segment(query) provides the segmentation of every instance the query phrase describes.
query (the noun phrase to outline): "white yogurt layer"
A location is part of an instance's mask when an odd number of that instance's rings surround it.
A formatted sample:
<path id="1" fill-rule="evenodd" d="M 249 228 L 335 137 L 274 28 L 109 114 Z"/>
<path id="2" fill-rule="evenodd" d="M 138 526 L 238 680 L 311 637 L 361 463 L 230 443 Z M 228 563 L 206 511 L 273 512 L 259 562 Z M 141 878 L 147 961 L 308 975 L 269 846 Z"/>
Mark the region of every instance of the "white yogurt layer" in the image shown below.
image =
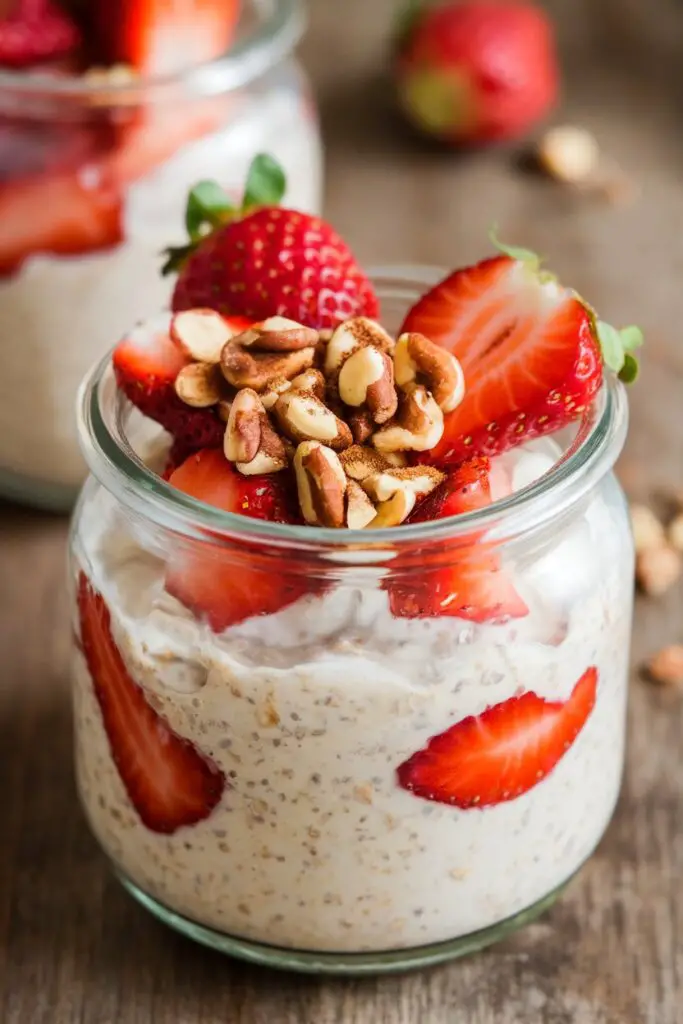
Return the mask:
<path id="1" fill-rule="evenodd" d="M 298 92 L 285 87 L 247 102 L 223 131 L 184 147 L 175 157 L 127 190 L 125 242 L 113 250 L 79 257 L 36 256 L 27 260 L 18 274 L 0 281 L 0 332 L 4 348 L 3 373 L 0 385 L 0 476 L 3 469 L 44 483 L 78 487 L 86 474 L 77 441 L 74 408 L 77 389 L 86 372 L 132 324 L 168 304 L 174 279 L 161 277 L 161 250 L 184 237 L 183 215 L 188 189 L 202 178 L 214 176 L 229 190 L 240 195 L 251 158 L 265 148 L 279 160 L 288 175 L 286 204 L 317 213 L 321 200 L 322 160 L 317 128 L 304 109 Z"/>
<path id="2" fill-rule="evenodd" d="M 487 927 L 525 909 L 565 882 L 593 850 L 609 819 L 617 796 L 622 766 L 632 572 L 614 512 L 622 498 L 615 485 L 608 486 L 539 558 L 508 567 L 532 610 L 526 620 L 478 627 L 458 619 L 394 620 L 372 570 L 322 597 L 305 598 L 274 616 L 253 619 L 216 636 L 163 591 L 164 561 L 144 551 L 110 498 L 101 492 L 88 503 L 81 526 L 78 560 L 109 606 L 116 641 L 130 670 L 171 725 L 217 763 L 230 783 L 209 819 L 165 837 L 144 828 L 126 794 L 112 759 L 88 670 L 80 654 L 74 656 L 78 785 L 92 826 L 107 853 L 127 876 L 166 906 L 219 931 L 288 948 L 349 952 L 404 948 L 451 939 Z M 491 808 L 463 810 L 421 799 L 398 787 L 395 769 L 433 736 L 466 716 L 528 689 L 547 699 L 566 699 L 582 673 L 593 664 L 599 671 L 598 701 L 578 739 L 549 776 L 524 796 Z M 520 479 L 532 453 L 505 457 L 513 479 Z"/>

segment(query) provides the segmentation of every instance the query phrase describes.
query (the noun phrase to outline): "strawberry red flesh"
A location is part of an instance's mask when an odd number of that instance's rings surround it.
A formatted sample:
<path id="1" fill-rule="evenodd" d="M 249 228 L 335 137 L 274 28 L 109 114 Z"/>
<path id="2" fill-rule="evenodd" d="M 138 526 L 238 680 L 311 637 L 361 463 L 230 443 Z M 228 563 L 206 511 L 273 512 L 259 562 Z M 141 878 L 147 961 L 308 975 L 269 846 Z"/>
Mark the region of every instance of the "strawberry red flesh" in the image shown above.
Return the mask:
<path id="1" fill-rule="evenodd" d="M 174 436 L 180 450 L 186 453 L 202 448 L 222 446 L 225 426 L 213 409 L 195 409 L 183 403 L 175 393 L 174 384 L 177 374 L 189 361 L 172 341 L 167 330 L 151 331 L 146 327 L 134 331 L 118 345 L 113 354 L 113 364 L 118 386 L 142 413 L 159 423 Z"/>
<path id="2" fill-rule="evenodd" d="M 15 68 L 25 68 L 44 61 L 58 60 L 73 52 L 80 43 L 80 34 L 76 25 L 53 0 L 15 0 L 0 19 L 0 66 Z"/>
<path id="3" fill-rule="evenodd" d="M 576 740 L 595 705 L 598 682 L 598 670 L 591 666 L 583 673 L 566 701 L 550 702 L 529 691 L 488 708 L 479 716 L 469 716 L 430 740 L 426 746 L 400 765 L 397 771 L 399 784 L 421 798 L 466 809 L 492 806 L 515 799 L 530 790 L 548 776 Z"/>
<path id="4" fill-rule="evenodd" d="M 410 568 L 399 560 L 395 562 L 395 574 L 384 584 L 389 591 L 391 614 L 402 618 L 456 617 L 479 623 L 495 621 L 500 622 L 528 615 L 528 608 L 516 590 L 507 571 L 502 567 L 497 552 L 474 533 L 443 549 L 436 556 L 426 552 Z M 490 463 L 486 457 L 474 457 L 449 473 L 446 480 L 419 505 L 409 519 L 409 523 L 425 522 L 478 510 L 491 504 Z"/>
<path id="5" fill-rule="evenodd" d="M 216 309 L 225 314 L 239 314 L 256 321 L 278 314 L 317 329 L 334 327 L 343 320 L 361 315 L 373 318 L 378 314 L 378 302 L 371 284 L 338 234 L 320 218 L 291 210 L 269 206 L 222 226 L 200 242 L 183 264 L 175 287 L 172 304 L 174 311 L 200 307 Z"/>
<path id="6" fill-rule="evenodd" d="M 91 181 L 86 174 L 66 173 L 15 180 L 0 187 L 0 274 L 16 271 L 28 256 L 37 253 L 47 253 L 68 256 L 113 247 L 122 241 L 122 205 L 119 193 L 96 175 Z"/>
<path id="7" fill-rule="evenodd" d="M 114 762 L 127 793 L 141 820 L 151 831 L 169 834 L 207 818 L 220 801 L 226 781 L 217 766 L 191 743 L 173 731 L 165 720 L 149 704 L 142 689 L 130 675 L 112 636 L 110 613 L 101 595 L 96 591 L 82 573 L 78 583 L 78 603 L 81 633 L 80 646 L 89 670 Z"/>
<path id="8" fill-rule="evenodd" d="M 168 591 L 218 632 L 254 616 L 272 614 L 289 605 L 311 590 L 311 582 L 299 574 L 294 576 L 284 565 L 277 567 L 265 563 L 256 545 L 243 543 L 239 546 L 233 541 L 229 549 L 208 541 L 193 543 L 172 557 L 166 583 Z M 221 451 L 205 450 L 194 454 L 169 476 L 170 484 L 194 498 L 223 510 L 253 518 L 285 523 L 297 522 L 292 495 L 282 475 L 244 477 L 228 462 Z"/>
<path id="9" fill-rule="evenodd" d="M 125 63 L 146 75 L 172 74 L 182 69 L 217 58 L 227 49 L 232 39 L 239 12 L 239 0 L 133 0 L 121 0 L 117 3 L 97 1 L 93 13 L 98 46 L 98 61 L 107 64 Z"/>
<path id="10" fill-rule="evenodd" d="M 494 454 L 560 428 L 580 416 L 596 394 L 602 382 L 602 360 L 590 313 L 572 292 L 542 278 L 522 262 L 501 255 L 452 274 L 422 297 L 407 315 L 401 331 L 419 331 L 457 356 L 465 374 L 466 394 L 460 406 L 446 416 L 444 436 L 439 444 L 423 457 L 425 462 L 451 466 L 471 454 Z"/>

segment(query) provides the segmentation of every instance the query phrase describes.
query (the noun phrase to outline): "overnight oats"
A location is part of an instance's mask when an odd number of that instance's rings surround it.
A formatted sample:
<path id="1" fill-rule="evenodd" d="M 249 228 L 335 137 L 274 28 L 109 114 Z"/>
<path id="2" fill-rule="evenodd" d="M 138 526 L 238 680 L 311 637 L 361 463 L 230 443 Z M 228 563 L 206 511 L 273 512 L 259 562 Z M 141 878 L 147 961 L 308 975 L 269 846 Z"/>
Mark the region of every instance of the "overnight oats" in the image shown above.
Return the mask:
<path id="1" fill-rule="evenodd" d="M 168 305 L 172 284 L 159 274 L 163 250 L 183 236 L 182 208 L 188 189 L 202 177 L 216 178 L 237 201 L 251 159 L 265 149 L 274 154 L 287 173 L 287 202 L 304 210 L 316 211 L 320 203 L 322 156 L 317 120 L 305 76 L 290 55 L 303 27 L 299 0 L 264 3 L 253 0 L 186 0 L 175 4 L 128 0 L 113 5 L 95 0 L 60 6 L 59 0 L 18 0 L 0 19 L 0 331 L 6 339 L 17 336 L 21 343 L 6 347 L 0 402 L 0 493 L 56 508 L 70 507 L 85 476 L 72 413 L 78 385 L 90 365 L 136 320 Z M 30 387 L 37 415 L 19 418 L 16 405 Z M 67 8 L 79 13 L 73 22 Z"/>
<path id="2" fill-rule="evenodd" d="M 409 266 L 365 276 L 342 241 L 320 220 L 277 208 L 263 207 L 203 236 L 184 258 L 170 312 L 135 327 L 86 381 L 81 392 L 80 427 L 91 474 L 75 515 L 72 548 L 76 762 L 79 791 L 93 832 L 126 886 L 150 911 L 197 940 L 250 960 L 310 971 L 382 971 L 435 962 L 493 942 L 543 909 L 589 857 L 607 826 L 617 798 L 623 762 L 633 562 L 626 506 L 611 469 L 626 436 L 627 408 L 621 377 L 634 377 L 639 331 L 602 325 L 578 297 L 540 269 L 534 255 L 514 248 L 450 275 Z"/>

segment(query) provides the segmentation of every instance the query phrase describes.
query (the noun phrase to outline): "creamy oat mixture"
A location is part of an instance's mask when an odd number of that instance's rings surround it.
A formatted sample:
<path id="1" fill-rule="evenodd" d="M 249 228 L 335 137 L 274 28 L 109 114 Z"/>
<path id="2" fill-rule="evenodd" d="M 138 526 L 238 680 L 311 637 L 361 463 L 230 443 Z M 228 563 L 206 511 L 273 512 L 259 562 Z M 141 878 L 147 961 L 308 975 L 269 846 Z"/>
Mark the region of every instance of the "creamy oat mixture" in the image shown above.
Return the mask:
<path id="1" fill-rule="evenodd" d="M 531 609 L 527 617 L 507 624 L 479 626 L 453 618 L 393 619 L 373 568 L 349 569 L 349 581 L 322 597 L 308 597 L 272 616 L 249 620 L 216 636 L 163 590 L 164 564 L 137 536 L 111 497 L 90 487 L 75 558 L 109 606 L 115 640 L 131 673 L 174 730 L 212 758 L 229 780 L 221 801 L 206 820 L 165 837 L 143 826 L 128 798 L 114 764 L 85 661 L 76 651 L 75 698 L 78 782 L 89 819 L 105 851 L 129 878 L 169 908 L 222 932 L 283 947 L 348 952 L 410 947 L 451 939 L 487 927 L 525 909 L 567 880 L 592 851 L 610 818 L 620 785 L 630 623 L 631 564 L 624 560 L 625 540 L 614 526 L 622 520 L 618 487 L 609 484 L 560 534 L 554 528 L 541 554 L 515 565 L 515 584 Z M 395 769 L 433 736 L 463 718 L 527 689 L 547 699 L 566 699 L 582 673 L 593 664 L 600 672 L 597 702 L 577 740 L 547 778 L 519 798 L 484 809 L 463 810 L 419 798 L 397 785 Z M 548 469 L 558 451 L 549 440 L 501 456 L 495 468 L 520 488 Z"/>
<path id="2" fill-rule="evenodd" d="M 258 95 L 246 105 L 224 131 L 186 146 L 174 158 L 126 190 L 125 242 L 112 251 L 73 257 L 36 256 L 27 260 L 19 273 L 0 281 L 0 335 L 5 339 L 2 382 L 0 386 L 0 470 L 48 484 L 77 488 L 85 478 L 85 466 L 78 446 L 73 407 L 78 386 L 87 370 L 133 323 L 168 303 L 173 281 L 160 275 L 162 249 L 183 235 L 182 213 L 189 188 L 213 172 L 225 187 L 240 192 L 247 168 L 255 153 L 267 147 L 284 167 L 290 187 L 284 201 L 303 210 L 318 211 L 321 199 L 322 162 L 317 127 L 302 106 L 302 101 L 292 83 L 270 95 Z M 27 395 L 31 395 L 32 416 L 23 415 Z"/>

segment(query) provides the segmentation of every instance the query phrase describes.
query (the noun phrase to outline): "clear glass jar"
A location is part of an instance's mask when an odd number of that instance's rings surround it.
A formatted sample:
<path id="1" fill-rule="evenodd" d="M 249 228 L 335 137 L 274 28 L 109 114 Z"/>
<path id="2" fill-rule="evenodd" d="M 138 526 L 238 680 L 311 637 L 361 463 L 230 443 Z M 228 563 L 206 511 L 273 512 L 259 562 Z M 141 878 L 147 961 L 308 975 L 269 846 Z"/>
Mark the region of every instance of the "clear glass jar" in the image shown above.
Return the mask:
<path id="1" fill-rule="evenodd" d="M 322 151 L 315 109 L 304 73 L 290 55 L 304 27 L 300 0 L 245 0 L 236 43 L 228 56 L 175 77 L 117 84 L 4 72 L 0 74 L 0 332 L 4 340 L 3 376 L 0 385 L 0 494 L 56 509 L 71 507 L 86 471 L 78 446 L 73 410 L 78 384 L 89 367 L 130 324 L 167 304 L 173 281 L 160 275 L 162 249 L 184 239 L 183 211 L 188 189 L 201 178 L 213 177 L 239 197 L 251 157 L 265 149 L 277 157 L 288 174 L 287 204 L 317 213 L 321 202 Z"/>
<path id="2" fill-rule="evenodd" d="M 467 516 L 376 531 L 337 531 L 275 524 L 223 513 L 172 489 L 139 460 L 150 433 L 116 390 L 106 359 L 86 379 L 80 396 L 80 431 L 92 475 L 84 490 L 73 521 L 75 739 L 78 786 L 91 827 L 124 884 L 152 913 L 202 943 L 251 961 L 310 972 L 373 973 L 431 964 L 472 951 L 500 938 L 544 909 L 592 853 L 612 816 L 622 773 L 632 601 L 633 553 L 625 501 L 611 469 L 626 437 L 627 407 L 623 386 L 609 381 L 579 425 L 564 433 L 561 453 L 547 473 L 524 487 L 531 464 L 525 460 L 518 492 Z M 495 805 L 463 808 L 435 801 L 401 786 L 407 760 L 451 726 L 522 695 L 552 715 L 571 704 L 576 712 L 560 758 L 521 795 L 503 794 Z M 126 686 L 160 715 L 184 751 L 191 742 L 208 799 L 201 821 L 179 827 L 143 819 L 109 729 L 111 676 L 103 693 L 97 674 L 112 657 L 123 707 Z M 529 607 L 525 617 L 479 624 L 466 617 L 402 618 L 393 615 L 388 596 L 392 586 L 420 596 L 442 568 L 475 562 L 481 556 L 507 575 Z M 163 588 L 191 562 L 227 587 L 278 587 L 290 606 L 216 634 Z M 396 330 L 408 307 L 442 271 L 405 267 L 375 272 L 384 325 Z M 133 755 L 151 756 L 134 729 L 128 729 Z M 99 624 L 82 633 L 88 607 Z M 532 463 L 544 443 L 531 443 Z"/>

